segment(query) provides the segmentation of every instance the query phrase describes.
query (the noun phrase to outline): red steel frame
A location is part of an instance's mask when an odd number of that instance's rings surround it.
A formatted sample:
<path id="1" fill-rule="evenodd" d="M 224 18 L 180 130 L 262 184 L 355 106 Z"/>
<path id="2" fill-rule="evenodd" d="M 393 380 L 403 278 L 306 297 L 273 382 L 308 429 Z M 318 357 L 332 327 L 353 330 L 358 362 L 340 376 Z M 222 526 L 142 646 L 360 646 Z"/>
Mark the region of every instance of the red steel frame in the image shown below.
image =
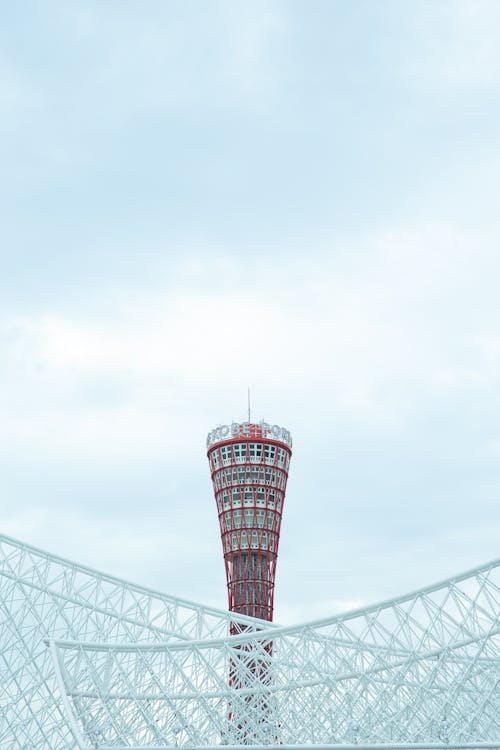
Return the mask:
<path id="1" fill-rule="evenodd" d="M 219 518 L 227 581 L 229 610 L 272 622 L 273 616 L 275 579 L 281 522 L 290 460 L 292 452 L 287 442 L 265 435 L 260 424 L 247 423 L 240 425 L 240 433 L 219 440 L 210 446 L 207 453 Z"/>

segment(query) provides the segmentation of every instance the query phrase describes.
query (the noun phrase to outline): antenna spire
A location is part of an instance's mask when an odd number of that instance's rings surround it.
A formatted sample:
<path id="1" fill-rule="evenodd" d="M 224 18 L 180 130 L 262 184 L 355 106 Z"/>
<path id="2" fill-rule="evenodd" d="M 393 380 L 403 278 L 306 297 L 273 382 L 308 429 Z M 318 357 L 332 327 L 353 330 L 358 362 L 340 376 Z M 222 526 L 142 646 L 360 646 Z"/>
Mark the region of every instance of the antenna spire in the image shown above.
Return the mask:
<path id="1" fill-rule="evenodd" d="M 248 421 L 250 424 L 251 420 L 251 415 L 250 396 L 250 389 L 248 386 L 247 390 L 248 400 Z"/>

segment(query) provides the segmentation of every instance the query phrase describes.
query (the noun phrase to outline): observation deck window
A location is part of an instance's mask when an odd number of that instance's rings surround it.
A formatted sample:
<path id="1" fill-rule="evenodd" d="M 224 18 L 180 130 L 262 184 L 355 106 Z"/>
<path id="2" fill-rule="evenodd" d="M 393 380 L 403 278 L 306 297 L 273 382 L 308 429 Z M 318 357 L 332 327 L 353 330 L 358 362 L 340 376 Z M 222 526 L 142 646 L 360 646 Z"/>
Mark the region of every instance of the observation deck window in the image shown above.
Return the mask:
<path id="1" fill-rule="evenodd" d="M 234 452 L 235 462 L 242 462 L 246 460 L 246 453 L 247 453 L 246 449 L 247 447 L 245 442 L 240 444 L 236 444 L 233 446 Z"/>
<path id="2" fill-rule="evenodd" d="M 256 520 L 256 524 L 259 528 L 263 528 L 264 527 L 264 523 L 265 515 L 264 510 L 256 510 L 255 513 Z"/>
<path id="3" fill-rule="evenodd" d="M 230 446 L 222 446 L 220 450 L 221 450 L 221 455 L 223 464 L 226 465 L 230 462 L 231 454 Z"/>
<path id="4" fill-rule="evenodd" d="M 211 455 L 212 463 L 213 468 L 216 469 L 219 467 L 219 453 L 217 449 L 215 449 Z"/>
<path id="5" fill-rule="evenodd" d="M 247 481 L 251 483 L 256 484 L 260 482 L 260 471 L 259 467 L 249 467 L 246 472 L 247 480 Z"/>
<path id="6" fill-rule="evenodd" d="M 272 445 L 265 445 L 265 459 L 267 464 L 271 464 L 274 463 L 275 456 L 276 452 L 276 446 Z"/>
<path id="7" fill-rule="evenodd" d="M 278 457 L 277 462 L 279 466 L 283 466 L 285 461 L 286 453 L 285 449 L 283 448 L 278 448 Z"/>
<path id="8" fill-rule="evenodd" d="M 249 443 L 249 449 L 250 461 L 253 462 L 260 461 L 262 453 L 262 444 L 258 443 Z"/>

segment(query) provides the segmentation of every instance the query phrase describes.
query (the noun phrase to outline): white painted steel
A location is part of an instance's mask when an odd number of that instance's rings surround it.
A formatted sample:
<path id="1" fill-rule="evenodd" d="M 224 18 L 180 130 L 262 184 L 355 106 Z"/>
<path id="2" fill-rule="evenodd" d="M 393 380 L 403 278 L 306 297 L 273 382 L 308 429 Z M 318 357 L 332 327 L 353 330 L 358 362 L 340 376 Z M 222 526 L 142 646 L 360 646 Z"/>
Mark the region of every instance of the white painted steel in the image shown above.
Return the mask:
<path id="1" fill-rule="evenodd" d="M 0 749 L 5 750 L 140 750 L 178 746 L 193 749 L 223 744 L 230 748 L 244 746 L 302 750 L 306 747 L 352 749 L 500 748 L 500 560 L 388 602 L 311 623 L 279 627 L 165 596 L 52 556 L 5 537 L 0 537 Z M 230 638 L 229 623 L 237 621 L 245 625 L 245 633 Z"/>
<path id="2" fill-rule="evenodd" d="M 76 747 L 57 685 L 51 656 L 45 642 L 51 638 L 86 639 L 96 641 L 162 642 L 170 640 L 220 637 L 226 635 L 230 624 L 236 618 L 232 614 L 179 599 L 125 581 L 53 555 L 5 536 L 0 536 L 0 750 L 69 750 Z M 249 628 L 256 628 L 256 621 L 242 617 L 237 618 Z"/>

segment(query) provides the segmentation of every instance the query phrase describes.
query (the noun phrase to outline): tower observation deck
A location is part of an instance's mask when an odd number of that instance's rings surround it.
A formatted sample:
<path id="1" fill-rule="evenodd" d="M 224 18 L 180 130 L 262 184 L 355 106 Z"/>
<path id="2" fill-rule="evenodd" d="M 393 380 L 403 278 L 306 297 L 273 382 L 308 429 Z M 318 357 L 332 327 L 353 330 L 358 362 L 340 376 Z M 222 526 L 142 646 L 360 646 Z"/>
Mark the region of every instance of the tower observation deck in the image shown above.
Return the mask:
<path id="1" fill-rule="evenodd" d="M 277 425 L 262 423 L 245 422 L 219 426 L 207 435 L 207 452 L 218 513 L 227 581 L 229 610 L 272 622 L 276 568 L 282 516 L 291 455 L 292 439 L 289 431 Z"/>

